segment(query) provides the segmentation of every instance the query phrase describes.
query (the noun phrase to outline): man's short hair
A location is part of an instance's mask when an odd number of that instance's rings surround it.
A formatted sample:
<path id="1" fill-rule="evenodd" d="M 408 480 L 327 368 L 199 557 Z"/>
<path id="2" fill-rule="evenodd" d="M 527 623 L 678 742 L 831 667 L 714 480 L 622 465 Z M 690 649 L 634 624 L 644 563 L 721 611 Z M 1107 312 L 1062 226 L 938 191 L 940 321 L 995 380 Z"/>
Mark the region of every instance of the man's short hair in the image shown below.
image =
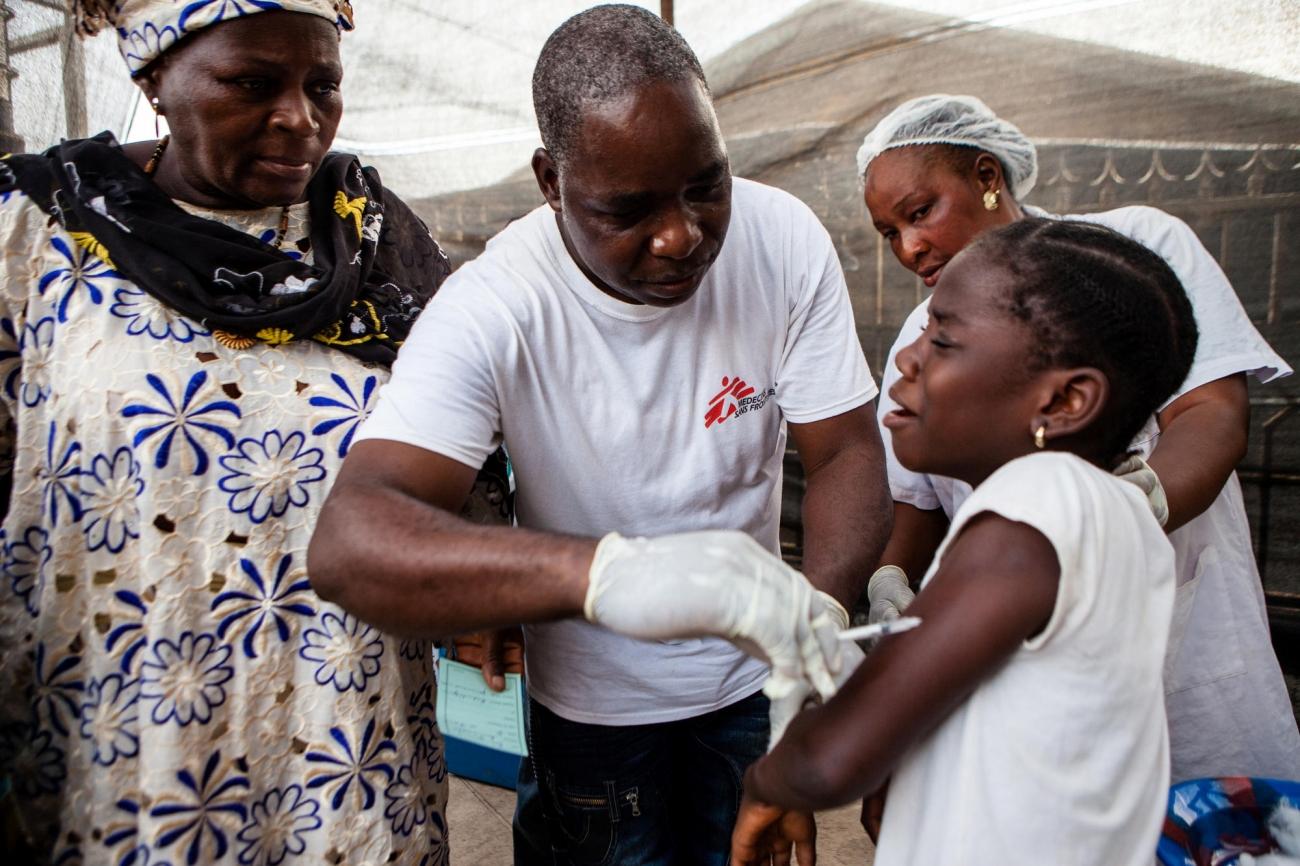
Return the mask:
<path id="1" fill-rule="evenodd" d="M 623 4 L 600 5 L 569 18 L 554 31 L 543 46 L 532 79 L 533 102 L 543 144 L 557 163 L 565 162 L 587 107 L 613 100 L 648 82 L 673 82 L 695 78 L 709 92 L 704 73 L 696 55 L 678 32 L 656 15 L 640 7 Z"/>

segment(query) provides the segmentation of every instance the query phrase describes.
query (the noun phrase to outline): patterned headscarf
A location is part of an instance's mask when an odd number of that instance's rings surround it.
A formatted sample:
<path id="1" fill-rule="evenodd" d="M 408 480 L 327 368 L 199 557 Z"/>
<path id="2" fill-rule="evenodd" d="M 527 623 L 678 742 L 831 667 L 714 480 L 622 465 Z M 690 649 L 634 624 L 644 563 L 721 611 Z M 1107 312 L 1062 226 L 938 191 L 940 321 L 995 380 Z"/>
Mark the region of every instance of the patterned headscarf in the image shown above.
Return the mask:
<path id="1" fill-rule="evenodd" d="M 78 31 L 86 35 L 93 35 L 106 27 L 113 27 L 118 37 L 119 49 L 133 77 L 184 37 L 213 24 L 267 11 L 288 11 L 310 14 L 325 18 L 342 30 L 353 30 L 353 13 L 350 0 L 73 0 Z"/>

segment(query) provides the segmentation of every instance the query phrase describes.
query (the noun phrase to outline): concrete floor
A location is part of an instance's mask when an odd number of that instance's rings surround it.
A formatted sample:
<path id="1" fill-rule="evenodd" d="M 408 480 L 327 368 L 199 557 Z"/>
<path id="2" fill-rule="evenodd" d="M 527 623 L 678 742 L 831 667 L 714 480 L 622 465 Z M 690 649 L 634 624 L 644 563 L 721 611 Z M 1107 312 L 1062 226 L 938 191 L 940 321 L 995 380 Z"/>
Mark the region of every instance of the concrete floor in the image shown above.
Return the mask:
<path id="1" fill-rule="evenodd" d="M 452 775 L 450 779 L 447 821 L 450 832 L 451 866 L 512 866 L 510 823 L 515 801 L 514 792 Z M 874 849 L 858 822 L 858 806 L 850 806 L 841 809 L 819 814 L 818 866 L 870 866 Z"/>

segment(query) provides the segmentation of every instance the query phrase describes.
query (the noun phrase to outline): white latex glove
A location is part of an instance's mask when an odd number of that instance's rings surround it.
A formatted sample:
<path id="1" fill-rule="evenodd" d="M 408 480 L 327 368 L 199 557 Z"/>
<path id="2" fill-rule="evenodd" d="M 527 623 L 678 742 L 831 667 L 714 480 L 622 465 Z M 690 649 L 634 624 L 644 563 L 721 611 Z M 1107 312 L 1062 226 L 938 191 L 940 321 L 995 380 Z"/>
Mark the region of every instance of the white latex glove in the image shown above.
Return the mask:
<path id="1" fill-rule="evenodd" d="M 1159 478 L 1142 457 L 1135 454 L 1130 456 L 1113 471 L 1114 475 L 1140 488 L 1146 495 L 1153 514 L 1162 527 L 1166 525 L 1169 515 L 1166 495 Z"/>
<path id="2" fill-rule="evenodd" d="M 887 565 L 877 570 L 870 579 L 868 585 L 869 613 L 869 624 L 897 619 L 915 597 L 908 583 L 905 572 L 897 566 Z"/>
<path id="3" fill-rule="evenodd" d="M 847 610 L 831 595 L 821 590 L 815 590 L 816 595 L 826 606 L 828 614 L 834 618 L 836 624 L 837 632 L 846 629 L 850 626 L 851 622 L 850 616 Z"/>
<path id="4" fill-rule="evenodd" d="M 764 687 L 764 693 L 770 699 L 769 715 L 770 733 L 768 751 L 776 745 L 791 720 L 798 714 L 813 695 L 814 690 L 808 682 L 791 679 L 779 674 L 774 670 Z M 839 670 L 833 674 L 833 687 L 829 693 L 819 689 L 819 695 L 823 701 L 832 696 L 847 679 L 865 657 L 861 650 L 851 641 L 840 642 L 841 660 Z M 818 589 L 816 594 L 834 621 L 836 633 L 850 626 L 850 617 L 846 609 L 833 597 Z"/>
<path id="5" fill-rule="evenodd" d="M 617 632 L 642 639 L 675 639 L 704 636 L 721 636 L 770 664 L 773 670 L 763 691 L 774 700 L 787 698 L 804 685 L 828 698 L 836 689 L 833 676 L 841 670 L 841 647 L 837 633 L 848 616 L 838 604 L 828 605 L 806 579 L 744 533 L 737 531 L 704 531 L 630 540 L 612 532 L 600 541 L 591 566 L 584 610 L 587 619 Z"/>

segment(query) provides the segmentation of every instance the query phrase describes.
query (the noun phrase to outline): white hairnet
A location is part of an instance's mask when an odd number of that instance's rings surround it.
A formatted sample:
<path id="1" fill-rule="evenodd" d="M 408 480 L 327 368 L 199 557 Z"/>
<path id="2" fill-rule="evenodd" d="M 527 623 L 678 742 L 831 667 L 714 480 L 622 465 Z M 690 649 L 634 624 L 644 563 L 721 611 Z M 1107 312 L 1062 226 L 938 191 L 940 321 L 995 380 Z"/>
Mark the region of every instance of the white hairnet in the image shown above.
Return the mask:
<path id="1" fill-rule="evenodd" d="M 1037 179 L 1037 160 L 1035 147 L 1016 126 L 998 117 L 977 97 L 934 94 L 913 99 L 901 104 L 880 121 L 865 138 L 857 156 L 858 177 L 861 182 L 872 160 L 885 150 L 914 145 L 944 144 L 975 147 L 993 154 L 1001 161 L 1010 194 L 1019 201 L 1031 191 Z"/>

